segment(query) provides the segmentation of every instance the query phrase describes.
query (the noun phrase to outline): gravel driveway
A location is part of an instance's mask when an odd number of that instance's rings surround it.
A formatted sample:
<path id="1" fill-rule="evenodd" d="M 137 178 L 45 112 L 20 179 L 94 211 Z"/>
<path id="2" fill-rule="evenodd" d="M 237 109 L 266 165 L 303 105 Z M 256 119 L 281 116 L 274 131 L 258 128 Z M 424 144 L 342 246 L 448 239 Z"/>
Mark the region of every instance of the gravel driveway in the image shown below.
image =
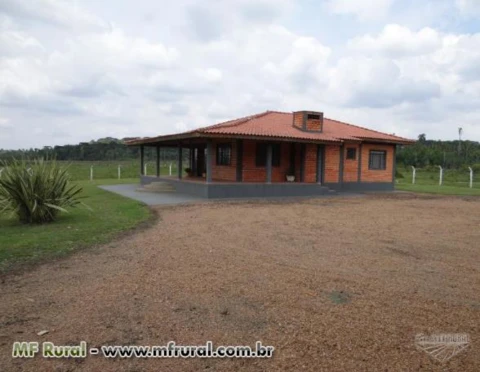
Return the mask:
<path id="1" fill-rule="evenodd" d="M 121 238 L 111 244 L 90 249 L 17 275 L 6 275 L 0 287 L 0 371 L 383 371 L 439 371 L 443 366 L 413 344 L 415 335 L 421 333 L 468 333 L 471 339 L 470 348 L 446 362 L 447 371 L 480 371 L 480 198 L 432 197 L 396 194 L 348 198 L 316 199 L 291 202 L 224 202 L 156 208 L 158 219 L 153 226 Z M 89 346 L 112 345 L 162 345 L 171 340 L 183 345 L 198 345 L 210 340 L 216 345 L 254 345 L 257 340 L 276 348 L 273 359 L 109 359 L 92 355 L 84 359 L 12 359 L 13 341 L 50 341 L 56 344 L 73 344 L 86 340 Z M 36 334 L 43 329 L 50 332 L 42 336 Z"/>

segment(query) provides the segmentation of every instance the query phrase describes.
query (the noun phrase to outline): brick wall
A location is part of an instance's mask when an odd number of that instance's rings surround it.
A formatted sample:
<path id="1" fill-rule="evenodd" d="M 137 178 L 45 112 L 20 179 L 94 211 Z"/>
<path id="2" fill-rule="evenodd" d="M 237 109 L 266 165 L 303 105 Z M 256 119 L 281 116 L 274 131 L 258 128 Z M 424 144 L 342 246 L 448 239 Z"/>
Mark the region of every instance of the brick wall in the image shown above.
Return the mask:
<path id="1" fill-rule="evenodd" d="M 306 129 L 310 131 L 322 131 L 322 120 L 308 119 L 306 121 Z"/>
<path id="2" fill-rule="evenodd" d="M 213 141 L 213 153 L 212 176 L 212 180 L 231 181 L 235 183 L 236 179 L 237 151 L 236 140 L 219 140 L 217 141 Z M 232 146 L 231 163 L 229 166 L 223 165 L 217 165 L 216 161 L 217 151 L 217 144 L 224 144 L 229 142 Z"/>
<path id="3" fill-rule="evenodd" d="M 367 144 L 363 144 L 362 149 L 362 161 L 361 178 L 361 182 L 393 182 L 393 175 L 394 153 L 394 145 L 383 145 Z M 369 170 L 369 154 L 371 150 L 386 151 L 386 170 Z"/>
<path id="4" fill-rule="evenodd" d="M 302 144 L 298 143 L 295 143 L 294 147 L 295 155 L 295 180 L 296 182 L 300 182 L 301 180 L 301 158 Z"/>
<path id="5" fill-rule="evenodd" d="M 339 176 L 340 154 L 340 146 L 330 145 L 326 145 L 325 148 L 324 160 L 325 166 L 324 183 L 339 183 Z"/>
<path id="6" fill-rule="evenodd" d="M 303 129 L 303 121 L 304 113 L 302 112 L 294 112 L 293 115 L 293 126 L 294 126 L 300 129 Z"/>
<path id="7" fill-rule="evenodd" d="M 392 182 L 394 145 L 383 145 L 363 144 L 362 149 L 361 182 Z M 219 140 L 213 142 L 213 153 L 212 179 L 235 182 L 236 178 L 237 152 L 236 141 L 224 141 Z M 256 167 L 255 161 L 257 141 L 243 140 L 243 182 L 266 182 L 266 167 Z M 325 145 L 324 183 L 339 183 L 340 146 L 332 145 Z M 358 163 L 360 155 L 360 146 L 356 144 L 344 144 L 344 167 L 343 182 L 358 182 Z M 315 183 L 317 179 L 316 173 L 317 169 L 317 144 L 305 144 L 304 182 Z M 272 182 L 285 182 L 285 176 L 290 166 L 290 159 L 291 143 L 281 143 L 281 158 L 279 167 L 272 167 Z M 216 146 L 220 143 L 232 143 L 232 157 L 230 166 L 216 165 Z M 386 170 L 369 170 L 369 150 L 376 150 L 387 151 Z M 300 166 L 301 144 L 297 143 L 295 147 L 296 155 L 295 159 L 296 181 L 300 181 Z M 356 160 L 347 160 L 347 148 L 357 148 Z"/>
<path id="8" fill-rule="evenodd" d="M 344 167 L 343 182 L 358 182 L 358 165 L 360 153 L 359 152 L 361 147 L 357 144 L 344 144 L 344 156 L 343 154 L 344 161 Z M 347 159 L 347 148 L 356 148 L 356 155 L 355 159 Z"/>
<path id="9" fill-rule="evenodd" d="M 315 183 L 317 180 L 316 172 L 317 174 L 317 144 L 307 144 L 305 154 L 305 171 L 304 182 L 311 183 Z"/>
<path id="10" fill-rule="evenodd" d="M 266 182 L 266 167 L 256 167 L 256 141 L 252 141 L 244 140 L 243 157 L 243 182 Z M 285 182 L 286 180 L 285 176 L 289 169 L 290 165 L 290 148 L 291 143 L 281 143 L 281 150 L 280 167 L 272 167 L 272 182 Z"/>

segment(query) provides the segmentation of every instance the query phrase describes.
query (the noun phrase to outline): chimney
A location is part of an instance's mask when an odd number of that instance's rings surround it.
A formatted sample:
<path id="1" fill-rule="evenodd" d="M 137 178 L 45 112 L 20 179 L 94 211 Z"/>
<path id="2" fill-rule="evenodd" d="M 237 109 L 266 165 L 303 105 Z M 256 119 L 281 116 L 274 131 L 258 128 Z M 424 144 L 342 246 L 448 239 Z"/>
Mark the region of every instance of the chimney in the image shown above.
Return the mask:
<path id="1" fill-rule="evenodd" d="M 307 111 L 299 111 L 293 113 L 293 126 L 301 130 L 309 132 L 322 132 L 323 128 L 323 112 Z"/>

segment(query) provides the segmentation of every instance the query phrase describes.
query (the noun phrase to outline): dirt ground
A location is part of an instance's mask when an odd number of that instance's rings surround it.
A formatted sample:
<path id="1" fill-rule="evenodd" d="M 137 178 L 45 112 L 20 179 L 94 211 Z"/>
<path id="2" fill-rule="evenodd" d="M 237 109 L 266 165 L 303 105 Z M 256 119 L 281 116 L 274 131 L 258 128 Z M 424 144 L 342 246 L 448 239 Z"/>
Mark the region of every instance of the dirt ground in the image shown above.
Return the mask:
<path id="1" fill-rule="evenodd" d="M 480 198 L 433 197 L 396 194 L 348 198 L 315 199 L 279 202 L 208 203 L 194 205 L 157 208 L 158 219 L 153 226 L 122 238 L 110 244 L 83 251 L 64 259 L 42 265 L 24 272 L 4 277 L 0 286 L 0 371 L 387 371 L 480 371 Z M 172 340 L 179 345 L 200 345 L 211 339 L 215 345 L 254 345 L 257 340 L 276 348 L 272 359 L 109 359 L 92 355 L 84 359 L 12 359 L 13 341 L 50 341 L 61 346 L 86 340 L 89 347 L 104 345 L 162 345 Z M 415 347 L 414 338 L 419 333 L 468 333 L 471 340 L 469 348 L 443 365 Z M 40 330 L 49 330 L 48 334 L 37 336 Z"/>

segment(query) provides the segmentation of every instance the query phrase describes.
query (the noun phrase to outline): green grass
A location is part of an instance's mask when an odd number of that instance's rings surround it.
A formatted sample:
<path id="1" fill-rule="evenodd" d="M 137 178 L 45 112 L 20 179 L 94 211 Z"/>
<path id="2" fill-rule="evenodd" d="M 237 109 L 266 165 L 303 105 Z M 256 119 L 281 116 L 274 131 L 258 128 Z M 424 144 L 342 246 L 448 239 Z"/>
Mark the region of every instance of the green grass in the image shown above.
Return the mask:
<path id="1" fill-rule="evenodd" d="M 398 172 L 402 177 L 397 177 L 396 182 L 396 190 L 426 193 L 452 195 L 480 195 L 480 178 L 478 172 L 474 174 L 473 183 L 473 188 L 469 188 L 469 172 L 464 170 L 450 169 L 445 169 L 443 176 L 443 184 L 439 187 L 439 170 L 435 169 L 417 169 L 415 181 L 415 184 L 412 184 L 412 172 L 411 168 L 399 168 Z"/>
<path id="2" fill-rule="evenodd" d="M 469 195 L 480 196 L 480 188 L 473 188 L 453 186 L 445 185 L 441 186 L 437 185 L 432 185 L 414 184 L 416 185 L 408 184 L 400 184 L 402 183 L 396 185 L 396 189 L 398 190 L 414 192 L 425 193 L 439 194 L 450 195 Z"/>
<path id="3" fill-rule="evenodd" d="M 61 213 L 57 222 L 36 226 L 19 224 L 13 216 L 0 215 L 0 272 L 4 272 L 21 263 L 30 263 L 64 255 L 77 249 L 107 242 L 123 231 L 130 229 L 152 217 L 151 211 L 144 205 L 138 202 L 103 190 L 96 186 L 100 184 L 131 183 L 137 183 L 139 179 L 124 179 L 122 180 L 84 181 L 78 182 L 83 188 L 83 202 L 89 206 L 91 210 L 79 207 L 71 209 L 69 213 Z"/>

